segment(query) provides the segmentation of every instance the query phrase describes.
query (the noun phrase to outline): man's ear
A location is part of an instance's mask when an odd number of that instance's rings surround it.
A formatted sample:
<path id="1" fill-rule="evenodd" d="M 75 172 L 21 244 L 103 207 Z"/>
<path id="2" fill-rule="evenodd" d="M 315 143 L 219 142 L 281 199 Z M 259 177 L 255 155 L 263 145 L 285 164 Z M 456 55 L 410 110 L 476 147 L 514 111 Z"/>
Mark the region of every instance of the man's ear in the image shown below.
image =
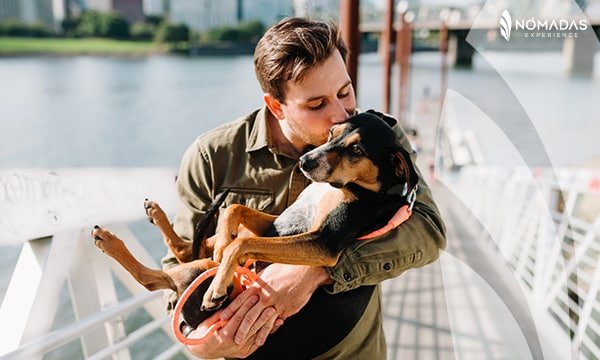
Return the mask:
<path id="1" fill-rule="evenodd" d="M 282 105 L 280 101 L 275 98 L 274 96 L 269 93 L 265 93 L 263 96 L 263 99 L 266 105 L 272 114 L 279 120 L 283 120 L 285 117 L 281 105 Z"/>
<path id="2" fill-rule="evenodd" d="M 368 110 L 366 112 L 377 116 L 383 120 L 391 127 L 395 126 L 397 124 L 397 120 L 392 117 L 391 115 L 382 113 L 372 109 Z"/>
<path id="3" fill-rule="evenodd" d="M 418 181 L 418 177 L 416 169 L 413 163 L 409 153 L 405 151 L 401 146 L 392 152 L 392 162 L 395 174 L 400 178 L 405 180 L 408 184 L 408 190 L 409 192 L 417 185 Z"/>

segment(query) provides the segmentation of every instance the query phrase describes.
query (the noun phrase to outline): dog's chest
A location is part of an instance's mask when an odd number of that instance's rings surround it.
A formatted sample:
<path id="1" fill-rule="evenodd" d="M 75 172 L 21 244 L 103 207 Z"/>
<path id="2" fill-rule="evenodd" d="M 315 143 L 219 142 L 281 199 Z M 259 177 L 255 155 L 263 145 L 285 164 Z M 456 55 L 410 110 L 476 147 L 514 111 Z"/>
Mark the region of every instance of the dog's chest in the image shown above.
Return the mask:
<path id="1" fill-rule="evenodd" d="M 328 206 L 322 203 L 338 191 L 326 183 L 313 183 L 303 190 L 296 201 L 289 207 L 276 219 L 270 232 L 267 236 L 282 236 L 302 233 L 311 230 L 316 222 L 321 222 L 322 212 L 329 210 L 323 208 Z"/>

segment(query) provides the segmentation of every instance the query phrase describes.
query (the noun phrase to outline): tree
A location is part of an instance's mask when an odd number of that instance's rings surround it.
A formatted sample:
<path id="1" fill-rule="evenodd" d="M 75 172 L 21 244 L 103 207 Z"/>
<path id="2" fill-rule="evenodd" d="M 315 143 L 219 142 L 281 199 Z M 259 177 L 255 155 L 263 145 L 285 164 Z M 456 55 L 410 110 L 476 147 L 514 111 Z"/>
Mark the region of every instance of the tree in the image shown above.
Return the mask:
<path id="1" fill-rule="evenodd" d="M 75 30 L 76 35 L 84 37 L 98 37 L 121 38 L 125 38 L 129 37 L 129 23 L 123 16 L 115 12 L 103 13 L 95 11 L 87 11 L 82 14 Z"/>
<path id="2" fill-rule="evenodd" d="M 162 43 L 174 43 L 182 41 L 188 41 L 190 34 L 189 28 L 183 24 L 174 24 L 163 22 L 156 33 L 155 40 Z"/>

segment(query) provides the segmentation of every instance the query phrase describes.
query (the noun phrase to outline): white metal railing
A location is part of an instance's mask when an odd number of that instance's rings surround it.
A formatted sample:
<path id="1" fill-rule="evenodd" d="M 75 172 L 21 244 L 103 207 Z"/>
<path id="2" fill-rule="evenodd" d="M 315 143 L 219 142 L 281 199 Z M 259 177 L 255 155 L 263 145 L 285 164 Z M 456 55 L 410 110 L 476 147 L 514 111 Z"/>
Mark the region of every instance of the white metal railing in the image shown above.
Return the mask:
<path id="1" fill-rule="evenodd" d="M 572 355 L 588 359 L 600 359 L 600 170 L 567 168 L 557 169 L 531 169 L 525 168 L 511 169 L 488 167 L 464 167 L 459 172 L 444 172 L 440 177 L 468 208 L 476 221 L 483 225 L 485 230 L 509 264 L 531 304 L 541 309 L 545 317 L 557 325 L 556 334 L 571 343 Z"/>
<path id="2" fill-rule="evenodd" d="M 145 217 L 142 204 L 145 197 L 159 201 L 167 213 L 174 209 L 174 170 L 161 168 L 87 168 L 54 170 L 26 169 L 0 170 L 0 246 L 21 245 L 22 249 L 0 309 L 0 359 L 28 359 L 37 358 L 70 342 L 79 339 L 84 357 L 90 359 L 116 358 L 130 359 L 129 346 L 159 328 L 172 339 L 160 292 L 150 293 L 140 285 L 117 263 L 96 249 L 90 236 L 92 225 L 98 223 L 104 225 L 119 235 L 139 260 L 152 268 L 159 266 L 125 224 Z M 59 329 L 51 331 L 59 303 L 59 295 L 66 280 L 76 321 Z M 154 320 L 126 334 L 123 321 L 129 313 L 140 308 L 144 309 Z M 160 354 L 149 354 L 154 358 L 167 359 L 180 352 L 190 356 L 174 339 L 172 345 Z M 118 279 L 133 296 L 119 303 L 113 278 Z"/>

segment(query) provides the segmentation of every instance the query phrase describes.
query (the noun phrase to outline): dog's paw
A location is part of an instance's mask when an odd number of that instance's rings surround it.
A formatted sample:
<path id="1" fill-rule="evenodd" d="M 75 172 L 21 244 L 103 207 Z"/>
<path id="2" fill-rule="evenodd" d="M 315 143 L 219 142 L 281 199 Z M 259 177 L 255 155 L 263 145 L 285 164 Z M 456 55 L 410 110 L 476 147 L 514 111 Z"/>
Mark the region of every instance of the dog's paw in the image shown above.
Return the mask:
<path id="1" fill-rule="evenodd" d="M 221 295 L 216 294 L 211 287 L 208 289 L 204 295 L 202 304 L 201 311 L 213 311 L 217 310 L 222 307 L 226 300 L 227 300 L 228 296 L 227 292 Z"/>
<path id="2" fill-rule="evenodd" d="M 144 204 L 144 208 L 149 222 L 158 226 L 164 226 L 169 225 L 169 222 L 167 216 L 157 203 L 149 200 L 145 198 Z"/>
<path id="3" fill-rule="evenodd" d="M 101 251 L 110 255 L 124 246 L 123 241 L 115 235 L 109 231 L 95 224 L 91 234 L 94 240 L 95 244 Z"/>
<path id="4" fill-rule="evenodd" d="M 221 263 L 223 258 L 224 248 L 221 246 L 219 246 L 218 241 L 215 245 L 212 258 L 215 262 L 220 263 Z"/>

